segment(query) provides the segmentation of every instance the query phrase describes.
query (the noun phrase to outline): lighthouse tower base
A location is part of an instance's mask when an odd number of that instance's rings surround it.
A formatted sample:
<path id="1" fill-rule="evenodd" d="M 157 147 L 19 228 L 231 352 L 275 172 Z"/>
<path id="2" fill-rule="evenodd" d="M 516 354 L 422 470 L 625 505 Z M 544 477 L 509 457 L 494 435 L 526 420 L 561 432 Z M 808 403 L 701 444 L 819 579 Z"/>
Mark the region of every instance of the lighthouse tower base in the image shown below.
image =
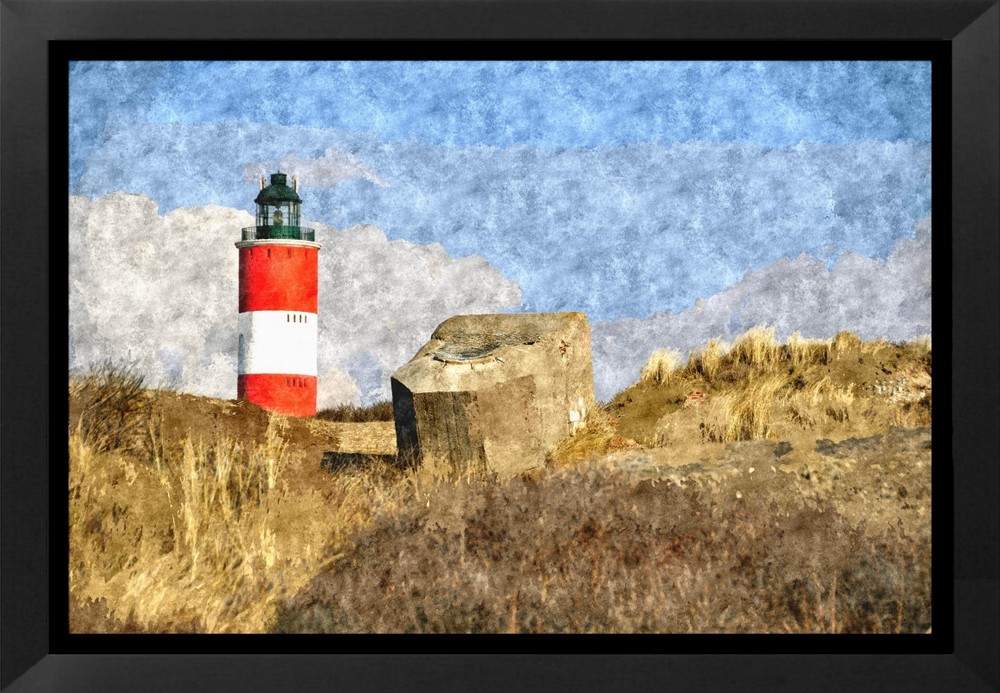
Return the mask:
<path id="1" fill-rule="evenodd" d="M 316 376 L 308 376 L 288 374 L 247 374 L 238 376 L 237 391 L 237 399 L 245 399 L 258 405 L 265 409 L 288 416 L 305 417 L 316 416 L 317 380 Z"/>

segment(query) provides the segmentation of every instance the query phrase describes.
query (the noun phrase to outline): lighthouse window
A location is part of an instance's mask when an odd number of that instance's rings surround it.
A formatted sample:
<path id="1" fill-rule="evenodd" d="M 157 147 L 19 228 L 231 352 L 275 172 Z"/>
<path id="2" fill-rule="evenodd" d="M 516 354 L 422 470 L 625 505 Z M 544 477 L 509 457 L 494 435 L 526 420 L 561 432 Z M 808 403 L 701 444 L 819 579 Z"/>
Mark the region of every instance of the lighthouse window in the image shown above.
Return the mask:
<path id="1" fill-rule="evenodd" d="M 267 256 L 270 257 L 270 249 L 267 249 Z"/>
<path id="2" fill-rule="evenodd" d="M 290 314 L 286 314 L 286 322 L 290 322 Z"/>

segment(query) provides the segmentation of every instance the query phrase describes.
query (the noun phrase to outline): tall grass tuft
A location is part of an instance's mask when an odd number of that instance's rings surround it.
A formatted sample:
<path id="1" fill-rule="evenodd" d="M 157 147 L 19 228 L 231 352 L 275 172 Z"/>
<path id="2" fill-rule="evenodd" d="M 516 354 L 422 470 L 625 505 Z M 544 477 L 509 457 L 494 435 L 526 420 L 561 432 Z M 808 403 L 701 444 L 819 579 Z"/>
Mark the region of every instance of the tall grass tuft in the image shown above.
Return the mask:
<path id="1" fill-rule="evenodd" d="M 839 356 L 854 351 L 860 351 L 864 344 L 862 339 L 854 333 L 849 331 L 841 331 L 834 336 L 831 343 L 831 349 L 834 355 Z"/>
<path id="2" fill-rule="evenodd" d="M 616 437 L 615 428 L 606 417 L 594 416 L 589 420 L 585 426 L 560 442 L 548 455 L 547 464 L 552 467 L 567 466 L 591 459 L 609 452 Z"/>
<path id="3" fill-rule="evenodd" d="M 391 401 L 382 401 L 365 406 L 361 406 L 350 404 L 342 405 L 320 411 L 316 414 L 317 419 L 334 422 L 354 422 L 393 421 L 393 406 Z"/>
<path id="4" fill-rule="evenodd" d="M 726 344 L 717 338 L 712 338 L 703 348 L 691 352 L 688 363 L 688 369 L 710 381 L 716 376 L 722 367 L 727 354 L 728 348 Z"/>
<path id="5" fill-rule="evenodd" d="M 803 338 L 797 330 L 787 340 L 785 345 L 789 360 L 794 367 L 803 368 L 813 365 L 827 363 L 829 358 L 830 341 L 826 340 Z"/>
<path id="6" fill-rule="evenodd" d="M 910 343 L 918 353 L 929 355 L 932 351 L 932 338 L 930 334 L 925 334 L 918 337 L 911 341 Z"/>
<path id="7" fill-rule="evenodd" d="M 108 359 L 85 374 L 70 379 L 70 394 L 82 403 L 78 424 L 84 442 L 99 452 L 133 446 L 144 432 L 145 416 L 148 412 L 148 403 L 145 393 L 145 377 L 133 364 Z"/>
<path id="8" fill-rule="evenodd" d="M 780 361 L 782 357 L 782 350 L 775 340 L 775 332 L 773 327 L 758 326 L 751 329 L 738 337 L 734 342 L 729 352 L 729 356 L 734 362 L 744 364 L 752 368 L 769 369 Z"/>
<path id="9" fill-rule="evenodd" d="M 293 457 L 287 448 L 279 417 L 273 417 L 263 442 L 250 444 L 219 437 L 207 442 L 189 438 L 167 445 L 159 467 L 123 450 L 99 451 L 85 440 L 79 427 L 70 437 L 70 574 L 71 622 L 90 629 L 115 631 L 128 627 L 144 632 L 263 632 L 278 602 L 298 591 L 324 566 L 339 559 L 350 534 L 367 521 L 374 508 L 391 508 L 395 495 L 406 491 L 399 471 L 371 468 L 338 475 L 322 490 L 290 493 L 285 478 Z M 107 612 L 103 619 L 78 617 L 96 609 L 100 603 Z"/>
<path id="10" fill-rule="evenodd" d="M 180 467 L 172 485 L 180 488 L 178 511 L 181 522 L 175 524 L 175 537 L 185 552 L 193 580 L 198 577 L 199 569 L 218 570 L 245 558 L 249 548 L 262 559 L 265 567 L 273 567 L 276 553 L 266 523 L 268 513 L 281 499 L 284 489 L 279 483 L 286 458 L 285 444 L 272 425 L 268 430 L 264 444 L 245 450 L 241 444 L 226 440 L 217 440 L 211 445 L 184 440 Z M 217 541 L 218 537 L 235 537 L 237 542 Z"/>
<path id="11" fill-rule="evenodd" d="M 680 352 L 672 349 L 659 349 L 654 351 L 641 371 L 640 380 L 658 385 L 666 383 L 672 374 L 683 366 L 683 357 Z"/>
<path id="12" fill-rule="evenodd" d="M 781 393 L 786 384 L 786 380 L 782 374 L 757 377 L 745 387 L 730 394 L 725 401 L 725 431 L 721 438 L 722 442 L 742 441 L 768 438 L 771 434 L 772 411 L 774 407 L 782 398 Z"/>

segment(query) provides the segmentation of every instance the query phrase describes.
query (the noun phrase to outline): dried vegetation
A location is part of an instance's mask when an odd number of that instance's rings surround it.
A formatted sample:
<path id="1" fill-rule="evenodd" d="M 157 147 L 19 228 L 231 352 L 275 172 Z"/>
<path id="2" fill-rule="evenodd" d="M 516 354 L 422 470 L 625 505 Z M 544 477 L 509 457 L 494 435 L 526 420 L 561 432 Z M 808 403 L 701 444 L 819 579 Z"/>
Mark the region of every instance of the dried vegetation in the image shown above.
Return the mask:
<path id="1" fill-rule="evenodd" d="M 781 345 L 767 329 L 755 329 L 728 346 L 716 340 L 686 357 L 667 351 L 654 353 L 638 380 L 553 451 L 548 468 L 504 482 L 425 467 L 387 464 L 383 457 L 332 473 L 320 471 L 318 450 L 331 438 L 315 438 L 344 423 L 287 420 L 239 405 L 146 390 L 134 371 L 110 364 L 70 383 L 70 622 L 75 632 L 925 632 L 930 626 L 930 458 L 931 346 L 928 339 L 904 344 L 865 342 L 847 332 L 824 342 L 794 336 Z M 377 409 L 326 414 L 336 422 L 381 420 Z M 205 426 L 175 418 L 178 408 L 206 404 Z"/>

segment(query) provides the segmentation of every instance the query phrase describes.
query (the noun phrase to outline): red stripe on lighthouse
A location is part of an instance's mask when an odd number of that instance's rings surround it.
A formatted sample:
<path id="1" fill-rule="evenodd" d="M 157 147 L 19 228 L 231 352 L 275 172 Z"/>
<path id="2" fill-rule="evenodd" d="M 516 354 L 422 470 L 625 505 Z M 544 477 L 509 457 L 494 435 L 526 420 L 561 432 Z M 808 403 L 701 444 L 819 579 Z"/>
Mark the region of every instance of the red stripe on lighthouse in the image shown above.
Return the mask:
<path id="1" fill-rule="evenodd" d="M 289 416 L 310 417 L 316 415 L 317 377 L 292 374 L 246 374 L 238 376 L 238 398 L 248 400 L 270 411 Z"/>
<path id="2" fill-rule="evenodd" d="M 318 313 L 318 248 L 286 244 L 256 244 L 250 247 L 239 247 L 239 312 L 284 310 Z"/>

